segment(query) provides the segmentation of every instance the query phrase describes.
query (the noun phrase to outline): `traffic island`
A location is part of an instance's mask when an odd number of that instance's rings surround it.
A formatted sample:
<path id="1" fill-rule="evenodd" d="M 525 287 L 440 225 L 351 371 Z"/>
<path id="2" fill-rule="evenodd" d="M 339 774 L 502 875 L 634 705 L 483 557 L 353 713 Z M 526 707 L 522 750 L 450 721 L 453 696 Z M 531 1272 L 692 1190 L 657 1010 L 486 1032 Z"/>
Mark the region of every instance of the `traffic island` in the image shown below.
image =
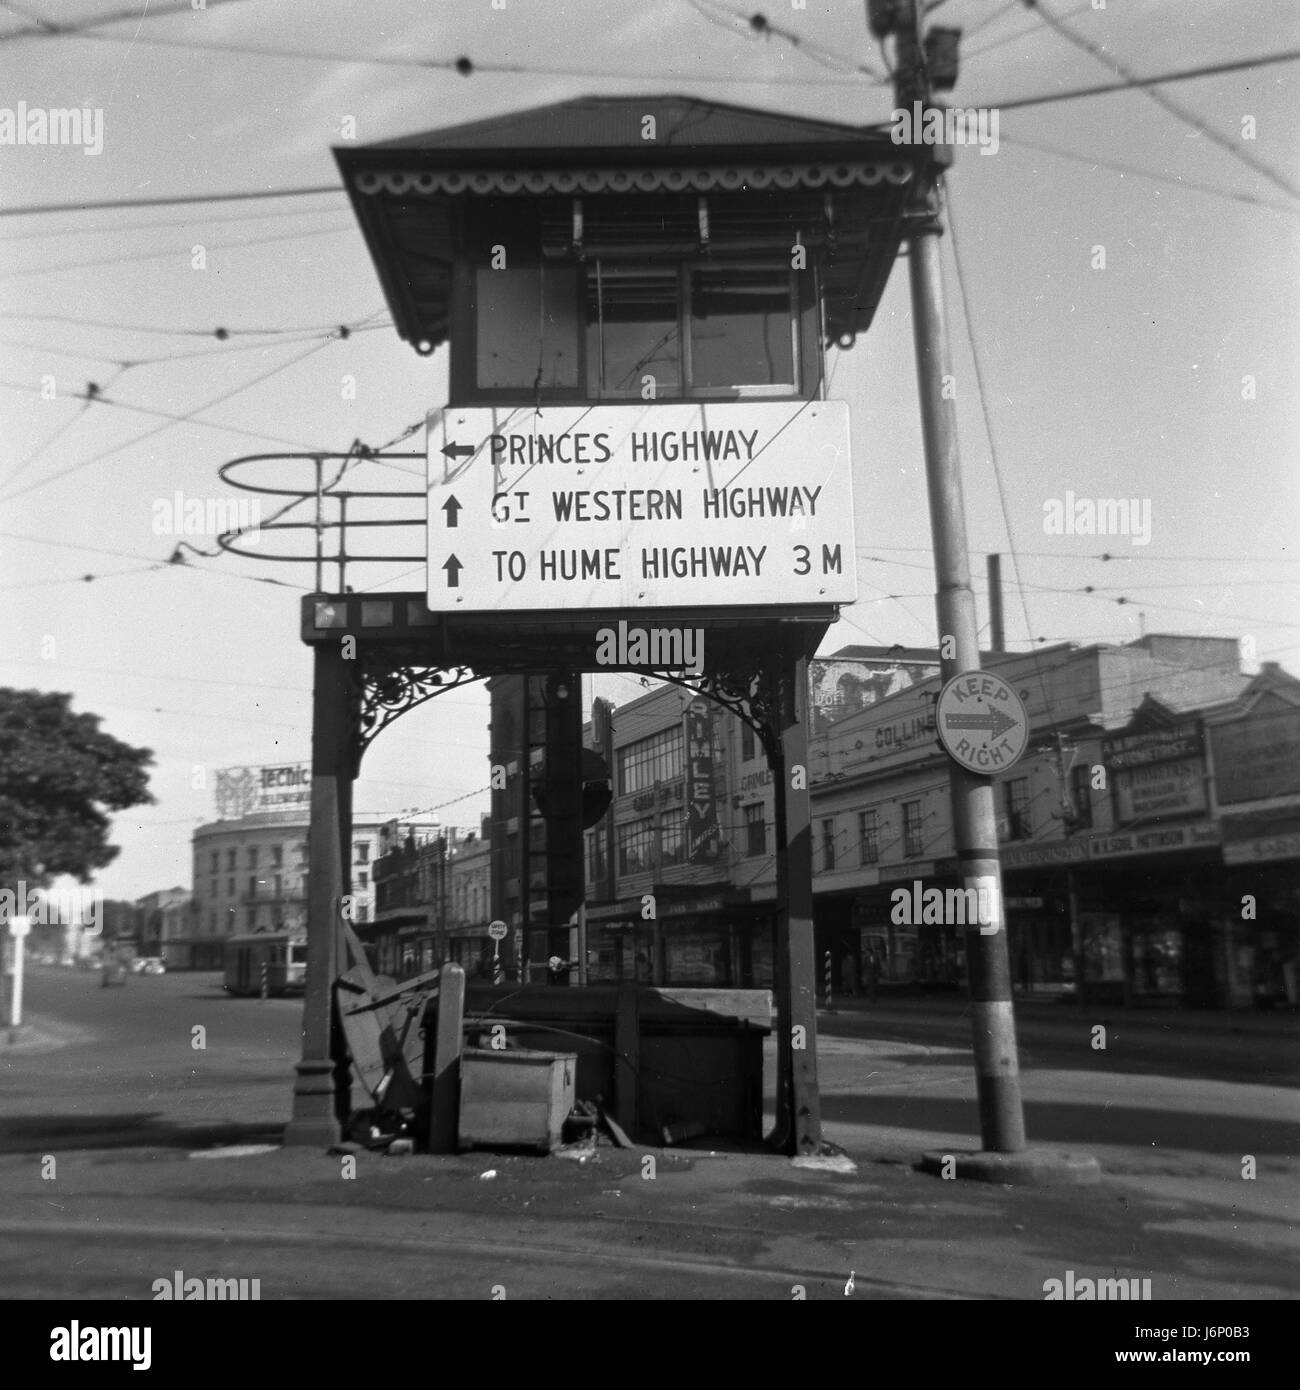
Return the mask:
<path id="1" fill-rule="evenodd" d="M 1001 1184 L 1039 1187 L 1094 1184 L 1100 1180 L 1101 1170 L 1097 1160 L 1091 1155 L 1043 1149 L 1027 1149 L 1011 1153 L 967 1150 L 930 1151 L 923 1154 L 919 1166 L 922 1172 L 948 1179 L 952 1178 Z"/>

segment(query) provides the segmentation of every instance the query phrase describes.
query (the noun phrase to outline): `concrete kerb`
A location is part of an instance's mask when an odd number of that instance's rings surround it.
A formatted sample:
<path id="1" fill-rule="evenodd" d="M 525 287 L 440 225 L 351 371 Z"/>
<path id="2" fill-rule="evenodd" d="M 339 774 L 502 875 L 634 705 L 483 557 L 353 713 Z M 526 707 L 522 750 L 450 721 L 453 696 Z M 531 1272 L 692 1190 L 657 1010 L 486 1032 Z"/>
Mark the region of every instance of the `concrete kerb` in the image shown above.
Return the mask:
<path id="1" fill-rule="evenodd" d="M 1101 1176 L 1100 1164 L 1092 1155 L 1045 1149 L 1028 1149 L 1012 1153 L 970 1150 L 929 1151 L 924 1153 L 918 1166 L 920 1171 L 943 1178 L 955 1178 L 999 1184 L 1030 1186 L 1073 1186 L 1097 1183 Z"/>

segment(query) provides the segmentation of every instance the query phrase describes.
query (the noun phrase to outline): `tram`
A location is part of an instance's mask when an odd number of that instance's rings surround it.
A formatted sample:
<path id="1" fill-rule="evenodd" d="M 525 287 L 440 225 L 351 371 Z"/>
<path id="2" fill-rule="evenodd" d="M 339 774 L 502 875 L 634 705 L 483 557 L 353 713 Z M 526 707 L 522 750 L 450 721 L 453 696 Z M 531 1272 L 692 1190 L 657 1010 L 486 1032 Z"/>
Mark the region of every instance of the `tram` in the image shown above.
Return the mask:
<path id="1" fill-rule="evenodd" d="M 265 966 L 265 989 L 271 995 L 301 993 L 305 987 L 307 947 L 306 938 L 284 932 L 264 932 L 232 937 L 225 944 L 224 988 L 234 995 L 259 995 L 263 988 L 263 970 Z"/>

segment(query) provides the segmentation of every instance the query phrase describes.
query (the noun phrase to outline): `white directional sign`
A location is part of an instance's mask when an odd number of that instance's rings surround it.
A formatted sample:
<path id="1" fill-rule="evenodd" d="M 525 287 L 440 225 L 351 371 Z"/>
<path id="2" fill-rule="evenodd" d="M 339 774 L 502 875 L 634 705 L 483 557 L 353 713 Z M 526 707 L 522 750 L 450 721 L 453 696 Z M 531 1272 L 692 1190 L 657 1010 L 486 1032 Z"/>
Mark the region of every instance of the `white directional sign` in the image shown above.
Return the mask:
<path id="1" fill-rule="evenodd" d="M 702 403 L 446 409 L 428 419 L 428 607 L 435 612 L 470 612 L 613 608 L 714 607 L 850 603 L 857 597 L 848 413 L 843 401 Z"/>
<path id="2" fill-rule="evenodd" d="M 1018 695 L 1007 682 L 992 673 L 976 670 L 957 675 L 942 688 L 936 706 L 936 725 L 943 747 L 955 761 L 972 772 L 989 774 L 1012 765 L 1023 755 L 1028 739 L 1028 715 Z"/>

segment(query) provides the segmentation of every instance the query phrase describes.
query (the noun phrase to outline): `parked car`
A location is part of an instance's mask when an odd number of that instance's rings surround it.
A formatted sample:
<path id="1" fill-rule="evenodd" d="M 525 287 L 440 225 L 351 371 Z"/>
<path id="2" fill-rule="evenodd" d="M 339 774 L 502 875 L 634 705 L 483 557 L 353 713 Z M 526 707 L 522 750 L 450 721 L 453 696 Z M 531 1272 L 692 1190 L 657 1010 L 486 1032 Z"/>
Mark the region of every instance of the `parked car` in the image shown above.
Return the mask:
<path id="1" fill-rule="evenodd" d="M 157 976 L 165 974 L 165 965 L 163 959 L 159 957 L 144 958 L 140 974 Z"/>

